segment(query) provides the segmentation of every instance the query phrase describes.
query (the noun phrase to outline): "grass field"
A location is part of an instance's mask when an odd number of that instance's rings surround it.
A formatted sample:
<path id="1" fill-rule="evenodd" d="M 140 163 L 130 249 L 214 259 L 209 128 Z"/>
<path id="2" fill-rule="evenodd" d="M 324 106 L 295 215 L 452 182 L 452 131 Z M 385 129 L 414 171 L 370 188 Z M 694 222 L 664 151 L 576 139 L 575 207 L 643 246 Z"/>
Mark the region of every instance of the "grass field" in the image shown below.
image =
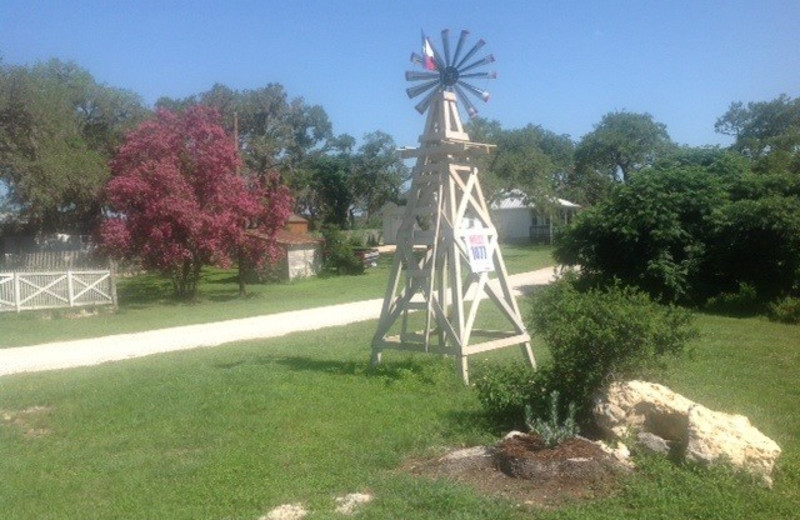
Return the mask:
<path id="1" fill-rule="evenodd" d="M 800 506 L 800 328 L 761 320 L 697 315 L 702 337 L 696 342 L 693 357 L 676 361 L 663 381 L 676 390 L 714 409 L 744 414 L 784 448 L 771 491 L 730 472 L 675 466 L 657 459 L 640 459 L 640 469 L 625 481 L 617 494 L 548 511 L 525 508 L 499 498 L 484 497 L 462 484 L 411 477 L 397 468 L 406 458 L 440 454 L 447 448 L 496 441 L 496 435 L 483 418 L 473 389 L 461 385 L 452 360 L 387 352 L 384 364 L 372 372 L 367 366 L 374 322 L 193 351 L 167 354 L 93 367 L 0 378 L 0 518 L 18 519 L 111 518 L 134 519 L 257 519 L 277 505 L 299 501 L 312 511 L 308 519 L 343 518 L 334 511 L 334 497 L 352 492 L 371 492 L 376 498 L 356 515 L 364 519 L 665 519 L 797 519 Z M 516 348 L 492 354 L 493 362 L 521 359 Z M 491 366 L 477 358 L 475 372 Z"/>
<path id="2" fill-rule="evenodd" d="M 248 297 L 239 298 L 235 271 L 206 270 L 198 301 L 190 303 L 176 301 L 170 298 L 171 290 L 170 281 L 157 275 L 144 275 L 118 281 L 120 309 L 112 314 L 105 312 L 100 317 L 74 318 L 75 312 L 62 310 L 39 313 L 0 313 L 0 348 L 82 338 L 254 316 L 367 299 L 383 298 L 392 259 L 391 255 L 383 255 L 377 268 L 368 269 L 364 275 L 310 279 L 284 283 L 248 285 Z M 511 274 L 542 268 L 552 264 L 551 249 L 545 246 L 508 246 L 503 246 L 503 257 Z"/>
<path id="3" fill-rule="evenodd" d="M 377 498 L 360 513 L 358 518 L 569 518 L 582 519 L 645 518 L 681 519 L 700 518 L 793 518 L 800 509 L 800 413 L 796 407 L 799 377 L 798 328 L 759 320 L 699 316 L 703 336 L 693 360 L 683 360 L 672 369 L 667 382 L 683 394 L 718 409 L 745 414 L 784 448 L 773 489 L 769 491 L 725 471 L 705 472 L 648 459 L 616 496 L 573 505 L 555 512 L 525 510 L 499 499 L 479 496 L 469 488 L 448 482 L 412 478 L 396 469 L 406 457 L 441 453 L 445 446 L 466 446 L 495 440 L 482 418 L 474 392 L 460 384 L 451 360 L 387 352 L 385 364 L 373 373 L 368 370 L 369 340 L 374 330 L 373 322 L 266 341 L 247 342 L 214 349 L 161 355 L 91 368 L 0 378 L 0 399 L 3 421 L 0 430 L 0 517 L 7 518 L 216 518 L 256 519 L 278 504 L 300 501 L 316 512 L 309 518 L 335 518 L 333 496 L 368 491 Z M 516 360 L 518 352 L 511 348 L 499 357 Z"/>

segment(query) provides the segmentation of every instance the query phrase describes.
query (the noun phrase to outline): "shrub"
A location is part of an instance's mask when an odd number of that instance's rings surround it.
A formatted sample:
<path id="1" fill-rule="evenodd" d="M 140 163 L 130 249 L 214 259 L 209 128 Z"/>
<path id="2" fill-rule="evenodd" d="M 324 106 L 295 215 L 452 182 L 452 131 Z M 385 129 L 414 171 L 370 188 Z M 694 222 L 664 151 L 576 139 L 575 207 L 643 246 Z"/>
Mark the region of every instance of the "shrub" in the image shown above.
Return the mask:
<path id="1" fill-rule="evenodd" d="M 764 308 L 760 301 L 755 287 L 748 283 L 741 281 L 738 292 L 726 292 L 709 299 L 705 307 L 708 311 L 735 316 L 748 316 L 756 314 Z"/>
<path id="2" fill-rule="evenodd" d="M 738 200 L 724 207 L 716 216 L 715 239 L 709 243 L 709 261 L 717 269 L 708 274 L 720 292 L 733 293 L 744 283 L 753 287 L 763 303 L 788 295 L 800 285 L 800 198 L 796 196 L 768 195 L 755 200 Z"/>
<path id="3" fill-rule="evenodd" d="M 484 368 L 485 373 L 475 381 L 478 397 L 489 419 L 500 427 L 519 428 L 524 419 L 529 423 L 550 417 L 550 426 L 561 417 L 575 416 L 580 423 L 588 424 L 593 396 L 612 380 L 625 377 L 649 377 L 664 366 L 666 357 L 684 352 L 688 341 L 697 335 L 690 312 L 676 307 L 657 304 L 642 292 L 616 284 L 609 288 L 578 291 L 574 278 L 565 278 L 533 296 L 533 312 L 529 320 L 532 331 L 541 335 L 551 352 L 552 360 L 537 371 L 521 364 Z M 554 392 L 560 397 L 554 405 L 552 396 Z"/>
<path id="4" fill-rule="evenodd" d="M 345 233 L 333 226 L 325 226 L 322 231 L 325 242 L 323 271 L 328 274 L 345 275 L 364 274 L 364 266 L 362 260 L 354 253 L 354 240 L 348 239 Z"/>
<path id="5" fill-rule="evenodd" d="M 546 377 L 547 369 L 535 371 L 529 366 L 521 363 L 484 366 L 483 374 L 476 378 L 474 383 L 477 391 L 478 397 L 489 419 L 500 428 L 507 429 L 521 429 L 525 423 L 525 414 L 526 406 L 530 408 L 532 396 L 545 395 L 547 386 Z M 534 409 L 539 412 L 540 406 Z"/>
<path id="6" fill-rule="evenodd" d="M 617 284 L 605 289 L 592 289 L 580 293 L 570 279 L 564 279 L 534 296 L 530 325 L 533 331 L 541 335 L 550 349 L 553 361 L 547 381 L 549 391 L 557 390 L 566 403 L 574 403 L 580 418 L 587 419 L 594 394 L 614 378 L 642 376 L 655 369 L 663 367 L 664 356 L 684 352 L 687 342 L 698 333 L 691 323 L 691 315 L 687 310 L 659 305 L 642 292 Z"/>
<path id="7" fill-rule="evenodd" d="M 609 198 L 581 213 L 575 221 L 557 236 L 554 256 L 559 263 L 579 266 L 589 279 L 608 285 L 615 279 L 639 288 L 660 301 L 702 305 L 710 298 L 725 293 L 735 293 L 743 282 L 754 287 L 762 304 L 789 295 L 796 295 L 800 288 L 800 182 L 797 177 L 774 173 L 755 175 L 738 166 L 736 157 L 724 156 L 710 164 L 700 163 L 693 165 L 674 164 L 637 173 L 629 182 L 617 186 Z"/>
<path id="8" fill-rule="evenodd" d="M 554 255 L 559 263 L 581 266 L 583 273 L 608 283 L 616 278 L 629 285 L 635 286 L 664 301 L 692 301 L 696 296 L 696 281 L 702 279 L 706 246 L 711 228 L 711 214 L 726 201 L 722 180 L 719 176 L 696 168 L 678 168 L 666 171 L 654 170 L 640 172 L 624 185 L 617 186 L 609 199 L 585 211 L 557 237 Z"/>
<path id="9" fill-rule="evenodd" d="M 770 320 L 793 324 L 800 324 L 800 298 L 794 297 L 787 297 L 770 305 Z"/>

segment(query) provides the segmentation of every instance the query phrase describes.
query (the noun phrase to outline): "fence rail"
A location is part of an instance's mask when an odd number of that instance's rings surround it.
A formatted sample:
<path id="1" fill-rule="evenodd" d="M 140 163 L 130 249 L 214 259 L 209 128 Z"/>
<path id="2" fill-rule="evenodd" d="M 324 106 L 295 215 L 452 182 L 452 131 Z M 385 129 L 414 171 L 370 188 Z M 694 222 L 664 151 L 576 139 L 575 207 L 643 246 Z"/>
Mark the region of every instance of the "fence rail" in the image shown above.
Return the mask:
<path id="1" fill-rule="evenodd" d="M 0 272 L 0 312 L 16 311 L 94 305 L 116 305 L 116 298 L 114 281 L 110 270 L 92 270 L 74 271 L 70 270 L 57 272 Z"/>
<path id="2" fill-rule="evenodd" d="M 23 271 L 27 272 L 38 271 L 48 271 L 89 270 L 99 268 L 98 259 L 92 256 L 88 251 L 80 250 L 70 250 L 66 251 L 46 251 L 18 254 L 5 254 L 2 259 L 1 271 Z"/>

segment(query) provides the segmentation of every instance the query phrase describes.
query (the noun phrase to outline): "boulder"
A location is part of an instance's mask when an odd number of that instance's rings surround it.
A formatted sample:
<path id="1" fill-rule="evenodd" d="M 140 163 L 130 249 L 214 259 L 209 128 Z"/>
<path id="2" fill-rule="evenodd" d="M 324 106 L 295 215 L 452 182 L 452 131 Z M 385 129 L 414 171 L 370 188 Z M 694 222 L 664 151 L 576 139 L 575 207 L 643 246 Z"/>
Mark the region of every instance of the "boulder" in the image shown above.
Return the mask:
<path id="1" fill-rule="evenodd" d="M 759 477 L 768 485 L 772 484 L 771 474 L 775 463 L 781 452 L 781 448 L 771 439 L 752 426 L 748 417 L 713 411 L 701 405 L 693 405 L 688 412 L 688 441 L 685 454 L 686 459 L 704 464 L 710 464 L 723 461 L 742 468 Z"/>
<path id="2" fill-rule="evenodd" d="M 685 439 L 688 409 L 696 403 L 659 384 L 634 380 L 626 382 L 613 383 L 594 408 L 594 414 L 597 424 L 602 430 L 613 438 L 622 438 L 639 431 L 646 431 L 668 440 Z"/>
<path id="3" fill-rule="evenodd" d="M 703 464 L 711 464 L 724 461 L 746 470 L 762 479 L 766 484 L 771 485 L 771 474 L 781 450 L 777 444 L 754 427 L 746 417 L 713 411 L 692 401 L 662 385 L 641 381 L 630 381 L 612 384 L 606 393 L 596 403 L 593 411 L 597 425 L 613 439 L 623 439 L 636 436 L 643 447 L 659 452 L 665 449 L 672 454 Z"/>

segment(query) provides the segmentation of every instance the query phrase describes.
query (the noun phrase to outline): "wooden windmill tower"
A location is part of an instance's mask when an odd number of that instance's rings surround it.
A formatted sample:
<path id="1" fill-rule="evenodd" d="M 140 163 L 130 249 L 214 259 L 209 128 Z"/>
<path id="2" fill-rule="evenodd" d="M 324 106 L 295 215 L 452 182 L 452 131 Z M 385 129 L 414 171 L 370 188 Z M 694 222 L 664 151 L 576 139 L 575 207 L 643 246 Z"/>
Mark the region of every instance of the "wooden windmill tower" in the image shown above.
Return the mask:
<path id="1" fill-rule="evenodd" d="M 489 94 L 463 81 L 468 77 L 493 78 L 494 73 L 466 72 L 476 67 L 493 61 L 492 55 L 470 64 L 464 64 L 483 44 L 481 39 L 459 62 L 460 51 L 468 33 L 463 31 L 451 60 L 448 36 L 443 30 L 445 57 L 441 57 L 428 39 L 423 35 L 423 56 L 412 54 L 412 60 L 423 65 L 428 71 L 405 74 L 409 80 L 427 82 L 408 89 L 410 98 L 431 90 L 416 109 L 427 114 L 425 129 L 419 140 L 420 148 L 403 150 L 403 158 L 416 158 L 406 209 L 397 236 L 397 248 L 377 330 L 373 340 L 372 363 L 380 363 L 383 350 L 388 348 L 448 354 L 458 358 L 460 372 L 465 382 L 469 382 L 468 355 L 511 346 L 520 346 L 528 362 L 535 367 L 535 357 L 515 299 L 508 284 L 506 269 L 498 243 L 498 237 L 480 186 L 475 159 L 492 151 L 492 145 L 471 142 L 462 125 L 457 104 L 457 96 L 464 102 L 471 116 L 478 112 L 464 94 L 463 88 L 487 100 Z M 478 310 L 486 302 L 492 302 L 506 320 L 506 330 L 487 330 L 480 327 Z"/>

